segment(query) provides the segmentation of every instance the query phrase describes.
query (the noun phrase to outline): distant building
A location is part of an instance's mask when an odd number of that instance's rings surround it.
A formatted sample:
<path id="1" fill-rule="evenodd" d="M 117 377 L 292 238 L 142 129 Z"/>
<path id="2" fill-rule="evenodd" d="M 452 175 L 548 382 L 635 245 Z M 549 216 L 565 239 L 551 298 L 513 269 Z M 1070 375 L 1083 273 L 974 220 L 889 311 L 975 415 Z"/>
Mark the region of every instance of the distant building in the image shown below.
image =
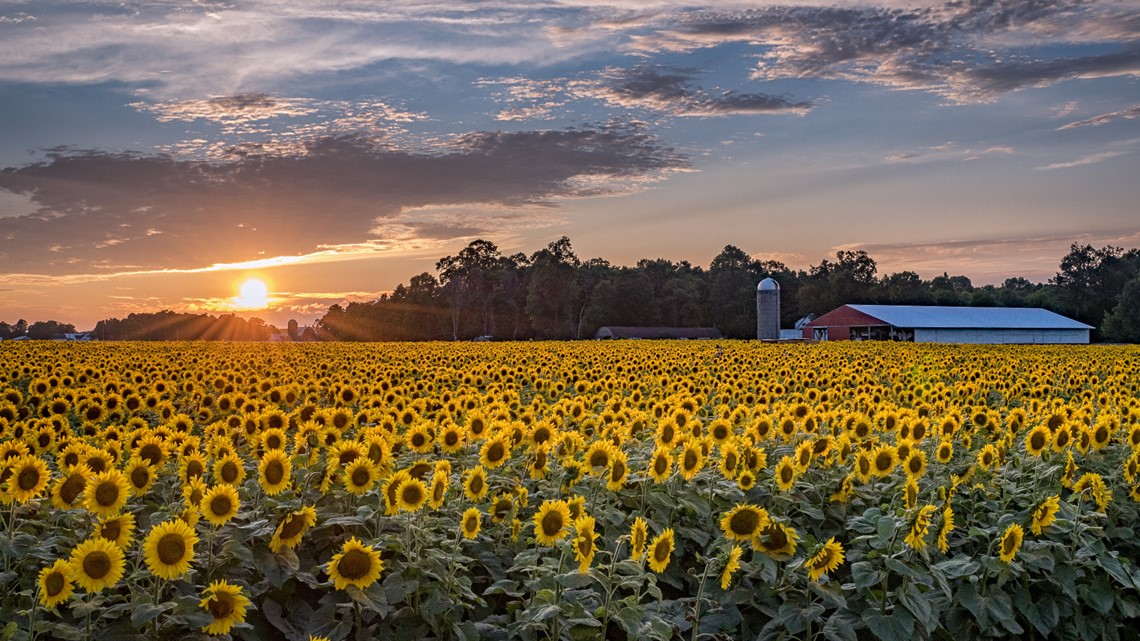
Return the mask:
<path id="1" fill-rule="evenodd" d="M 595 339 L 718 339 L 722 337 L 721 332 L 715 328 L 687 327 L 641 327 L 619 326 L 603 326 L 598 329 L 595 335 Z"/>
<path id="2" fill-rule="evenodd" d="M 944 343 L 1021 344 L 1088 343 L 1091 326 L 1040 308 L 999 308 L 892 305 L 844 305 L 812 321 L 803 327 L 802 334 L 805 339 L 826 340 L 883 340 Z"/>

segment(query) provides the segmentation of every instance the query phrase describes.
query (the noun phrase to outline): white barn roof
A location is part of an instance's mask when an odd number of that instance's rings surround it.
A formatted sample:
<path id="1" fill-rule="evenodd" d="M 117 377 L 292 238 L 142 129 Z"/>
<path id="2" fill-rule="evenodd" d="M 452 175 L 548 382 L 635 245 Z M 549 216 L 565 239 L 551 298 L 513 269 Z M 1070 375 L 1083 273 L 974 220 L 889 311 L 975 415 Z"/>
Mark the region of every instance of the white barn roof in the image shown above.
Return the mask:
<path id="1" fill-rule="evenodd" d="M 961 307 L 939 306 L 885 305 L 871 305 L 851 304 L 847 306 L 896 327 L 913 329 L 928 328 L 994 329 L 1094 329 L 1088 325 L 1041 308 Z"/>

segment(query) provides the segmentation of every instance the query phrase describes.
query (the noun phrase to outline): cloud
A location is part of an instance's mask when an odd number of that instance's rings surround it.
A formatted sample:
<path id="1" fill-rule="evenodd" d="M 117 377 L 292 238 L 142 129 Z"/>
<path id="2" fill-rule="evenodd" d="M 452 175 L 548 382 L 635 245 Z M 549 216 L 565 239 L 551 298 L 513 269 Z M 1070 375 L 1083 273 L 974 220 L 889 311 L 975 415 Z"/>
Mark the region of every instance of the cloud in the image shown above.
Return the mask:
<path id="1" fill-rule="evenodd" d="M 1140 117 L 1140 104 L 1130 108 L 1100 115 L 1084 120 L 1072 122 L 1062 126 L 1057 129 L 1058 131 L 1087 126 L 1098 126 L 1106 124 L 1117 119 L 1126 119 L 1131 120 Z"/>
<path id="2" fill-rule="evenodd" d="M 168 269 L 193 269 L 216 264 L 241 263 L 322 252 L 344 252 L 346 247 L 372 252 L 412 238 L 440 239 L 494 232 L 495 218 L 409 220 L 407 212 L 426 207 L 488 206 L 507 216 L 540 206 L 549 210 L 556 199 L 603 195 L 638 189 L 670 172 L 687 169 L 689 161 L 635 125 L 610 125 L 590 128 L 515 132 L 469 132 L 431 149 L 396 150 L 363 136 L 318 138 L 306 142 L 302 153 L 284 156 L 251 153 L 225 162 L 175 159 L 171 157 L 128 153 L 56 150 L 47 161 L 0 171 L 0 189 L 28 196 L 39 208 L 29 215 L 0 218 L 0 273 L 35 273 L 48 275 L 116 273 Z M 401 222 L 403 237 L 386 238 L 385 224 Z"/>
<path id="3" fill-rule="evenodd" d="M 1073 161 L 1055 163 L 1037 167 L 1034 169 L 1046 171 L 1073 168 L 1095 164 L 1121 156 L 1129 154 L 1125 151 L 1107 151 L 1086 156 Z"/>

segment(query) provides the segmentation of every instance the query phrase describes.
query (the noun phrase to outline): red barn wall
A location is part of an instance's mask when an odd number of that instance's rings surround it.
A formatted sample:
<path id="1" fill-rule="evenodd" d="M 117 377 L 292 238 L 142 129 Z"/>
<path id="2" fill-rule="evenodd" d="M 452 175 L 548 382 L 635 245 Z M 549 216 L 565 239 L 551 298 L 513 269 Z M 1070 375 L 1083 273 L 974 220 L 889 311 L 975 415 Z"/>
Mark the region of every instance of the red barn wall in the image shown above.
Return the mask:
<path id="1" fill-rule="evenodd" d="M 828 327 L 828 341 L 843 340 L 849 340 L 851 327 L 886 326 L 885 322 L 845 305 L 825 314 L 803 327 L 803 338 L 812 339 L 814 335 L 814 328 Z"/>

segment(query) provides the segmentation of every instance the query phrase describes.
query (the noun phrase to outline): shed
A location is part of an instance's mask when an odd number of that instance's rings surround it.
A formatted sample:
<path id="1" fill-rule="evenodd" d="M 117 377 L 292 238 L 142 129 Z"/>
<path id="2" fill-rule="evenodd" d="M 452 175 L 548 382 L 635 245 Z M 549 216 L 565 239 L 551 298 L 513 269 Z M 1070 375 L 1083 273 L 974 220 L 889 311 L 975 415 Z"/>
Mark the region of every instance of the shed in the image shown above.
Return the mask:
<path id="1" fill-rule="evenodd" d="M 861 305 L 849 304 L 836 309 L 814 320 L 803 328 L 803 338 L 822 340 L 887 340 L 948 343 L 1019 344 L 1088 343 L 1091 326 L 1041 308 L 997 308 L 896 305 Z"/>
<path id="2" fill-rule="evenodd" d="M 723 336 L 718 329 L 705 327 L 646 327 L 624 326 L 603 326 L 598 329 L 595 335 L 595 339 L 719 339 Z"/>

